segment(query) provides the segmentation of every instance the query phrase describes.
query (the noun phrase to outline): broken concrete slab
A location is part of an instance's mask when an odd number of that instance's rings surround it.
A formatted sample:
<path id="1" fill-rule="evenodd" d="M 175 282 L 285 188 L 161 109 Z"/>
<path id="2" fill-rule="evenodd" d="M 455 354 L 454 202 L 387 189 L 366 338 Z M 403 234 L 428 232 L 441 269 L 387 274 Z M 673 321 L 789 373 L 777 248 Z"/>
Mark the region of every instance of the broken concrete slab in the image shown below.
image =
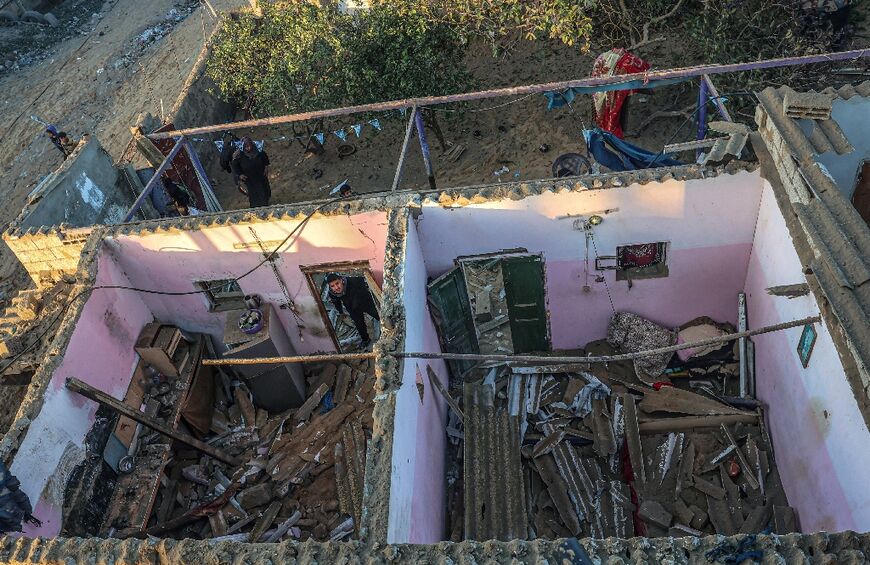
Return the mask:
<path id="1" fill-rule="evenodd" d="M 794 508 L 787 506 L 783 506 L 773 505 L 773 511 L 774 533 L 782 535 L 797 531 Z"/>
<path id="2" fill-rule="evenodd" d="M 673 520 L 673 516 L 658 502 L 651 500 L 645 500 L 640 505 L 638 512 L 639 517 L 643 519 L 647 523 L 651 522 L 664 528 L 668 528 Z"/>
<path id="3" fill-rule="evenodd" d="M 264 505 L 272 500 L 272 489 L 268 483 L 262 483 L 243 490 L 236 495 L 236 499 L 245 510 L 250 510 Z"/>
<path id="4" fill-rule="evenodd" d="M 726 492 L 725 489 L 697 475 L 693 475 L 693 484 L 694 488 L 714 499 L 719 500 L 724 500 Z"/>

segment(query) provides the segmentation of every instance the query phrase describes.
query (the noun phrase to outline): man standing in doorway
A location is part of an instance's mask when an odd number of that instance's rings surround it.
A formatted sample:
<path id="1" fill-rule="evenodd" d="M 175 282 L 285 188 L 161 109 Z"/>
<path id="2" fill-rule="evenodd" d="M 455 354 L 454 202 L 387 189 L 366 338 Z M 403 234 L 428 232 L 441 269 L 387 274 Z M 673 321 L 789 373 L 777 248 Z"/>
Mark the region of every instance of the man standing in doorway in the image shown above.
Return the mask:
<path id="1" fill-rule="evenodd" d="M 245 136 L 242 140 L 242 149 L 235 151 L 231 164 L 234 179 L 240 191 L 248 196 L 250 208 L 268 206 L 271 193 L 268 177 L 269 159 L 265 152 L 259 150 L 249 136 Z"/>
<path id="2" fill-rule="evenodd" d="M 347 312 L 351 318 L 361 338 L 360 348 L 364 350 L 368 349 L 371 343 L 363 314 L 367 314 L 376 320 L 380 321 L 379 313 L 374 302 L 371 292 L 366 281 L 363 277 L 347 277 L 331 273 L 326 276 L 326 281 L 329 287 L 329 297 L 340 314 Z"/>

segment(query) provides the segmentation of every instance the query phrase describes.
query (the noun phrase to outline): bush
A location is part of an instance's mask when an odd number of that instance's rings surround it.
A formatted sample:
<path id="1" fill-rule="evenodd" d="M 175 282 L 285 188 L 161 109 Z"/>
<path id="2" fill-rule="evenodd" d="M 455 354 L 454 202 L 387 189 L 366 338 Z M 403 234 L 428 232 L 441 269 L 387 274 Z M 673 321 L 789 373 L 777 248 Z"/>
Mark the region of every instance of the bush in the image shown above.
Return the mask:
<path id="1" fill-rule="evenodd" d="M 379 5 L 352 16 L 305 2 L 264 4 L 262 17 L 244 14 L 236 19 L 225 20 L 217 36 L 207 70 L 225 99 L 243 105 L 250 100 L 252 111 L 258 114 L 275 115 L 412 97 L 449 94 L 466 90 L 470 85 L 470 75 L 463 62 L 465 43 L 450 25 L 425 19 L 418 14 L 386 5 Z"/>

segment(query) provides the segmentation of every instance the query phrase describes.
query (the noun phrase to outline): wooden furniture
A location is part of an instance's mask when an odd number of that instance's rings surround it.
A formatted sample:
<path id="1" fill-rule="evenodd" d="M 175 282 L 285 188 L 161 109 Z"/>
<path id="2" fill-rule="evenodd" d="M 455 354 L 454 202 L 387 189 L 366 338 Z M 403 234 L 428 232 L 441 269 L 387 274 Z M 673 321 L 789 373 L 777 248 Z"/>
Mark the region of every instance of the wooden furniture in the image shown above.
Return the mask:
<path id="1" fill-rule="evenodd" d="M 234 366 L 235 371 L 246 383 L 254 397 L 254 403 L 259 407 L 275 413 L 299 406 L 305 401 L 305 380 L 301 364 L 260 364 Z M 264 318 L 263 328 L 255 334 L 249 336 L 238 329 L 238 318 L 245 310 L 231 311 L 227 313 L 224 335 L 224 343 L 227 349 L 222 356 L 241 358 L 288 356 L 296 355 L 295 349 L 291 343 L 271 304 L 263 304 L 261 308 Z"/>
<path id="2" fill-rule="evenodd" d="M 135 464 L 131 473 L 119 476 L 103 525 L 103 532 L 124 523 L 124 528 L 144 530 L 151 515 L 163 472 L 171 454 L 172 440 L 159 434 L 156 440 L 146 445 L 141 445 L 135 457 Z M 159 397 L 164 410 L 158 414 L 168 428 L 176 429 L 181 418 L 182 411 L 187 402 L 190 385 L 199 369 L 207 337 L 198 333 L 191 344 L 182 339 L 177 343 L 174 357 L 168 360 L 179 367 L 178 378 L 169 378 L 170 390 Z M 144 396 L 138 375 L 142 373 L 137 369 L 124 403 L 138 410 Z M 116 428 L 116 435 L 126 437 L 136 425 L 125 416 L 118 423 L 119 428 L 125 419 L 129 422 L 124 429 Z M 149 435 L 144 431 L 139 438 Z"/>
<path id="3" fill-rule="evenodd" d="M 174 365 L 172 360 L 182 339 L 181 331 L 174 326 L 161 324 L 160 322 L 153 322 L 146 325 L 140 335 L 134 350 L 140 355 L 141 359 L 166 376 L 178 377 L 178 368 Z"/>

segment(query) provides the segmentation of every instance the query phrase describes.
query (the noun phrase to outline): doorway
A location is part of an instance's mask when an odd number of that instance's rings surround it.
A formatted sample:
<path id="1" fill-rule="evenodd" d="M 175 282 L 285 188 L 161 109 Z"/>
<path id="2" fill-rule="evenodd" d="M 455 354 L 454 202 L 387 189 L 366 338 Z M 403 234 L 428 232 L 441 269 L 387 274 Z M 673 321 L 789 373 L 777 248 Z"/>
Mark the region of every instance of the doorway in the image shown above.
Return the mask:
<path id="1" fill-rule="evenodd" d="M 312 294 L 316 299 L 324 324 L 338 352 L 345 353 L 371 349 L 371 344 L 379 339 L 380 335 L 381 288 L 377 285 L 367 260 L 356 262 L 342 262 L 300 267 L 305 276 Z M 339 278 L 343 289 L 340 296 L 336 296 L 331 290 L 328 280 Z"/>

